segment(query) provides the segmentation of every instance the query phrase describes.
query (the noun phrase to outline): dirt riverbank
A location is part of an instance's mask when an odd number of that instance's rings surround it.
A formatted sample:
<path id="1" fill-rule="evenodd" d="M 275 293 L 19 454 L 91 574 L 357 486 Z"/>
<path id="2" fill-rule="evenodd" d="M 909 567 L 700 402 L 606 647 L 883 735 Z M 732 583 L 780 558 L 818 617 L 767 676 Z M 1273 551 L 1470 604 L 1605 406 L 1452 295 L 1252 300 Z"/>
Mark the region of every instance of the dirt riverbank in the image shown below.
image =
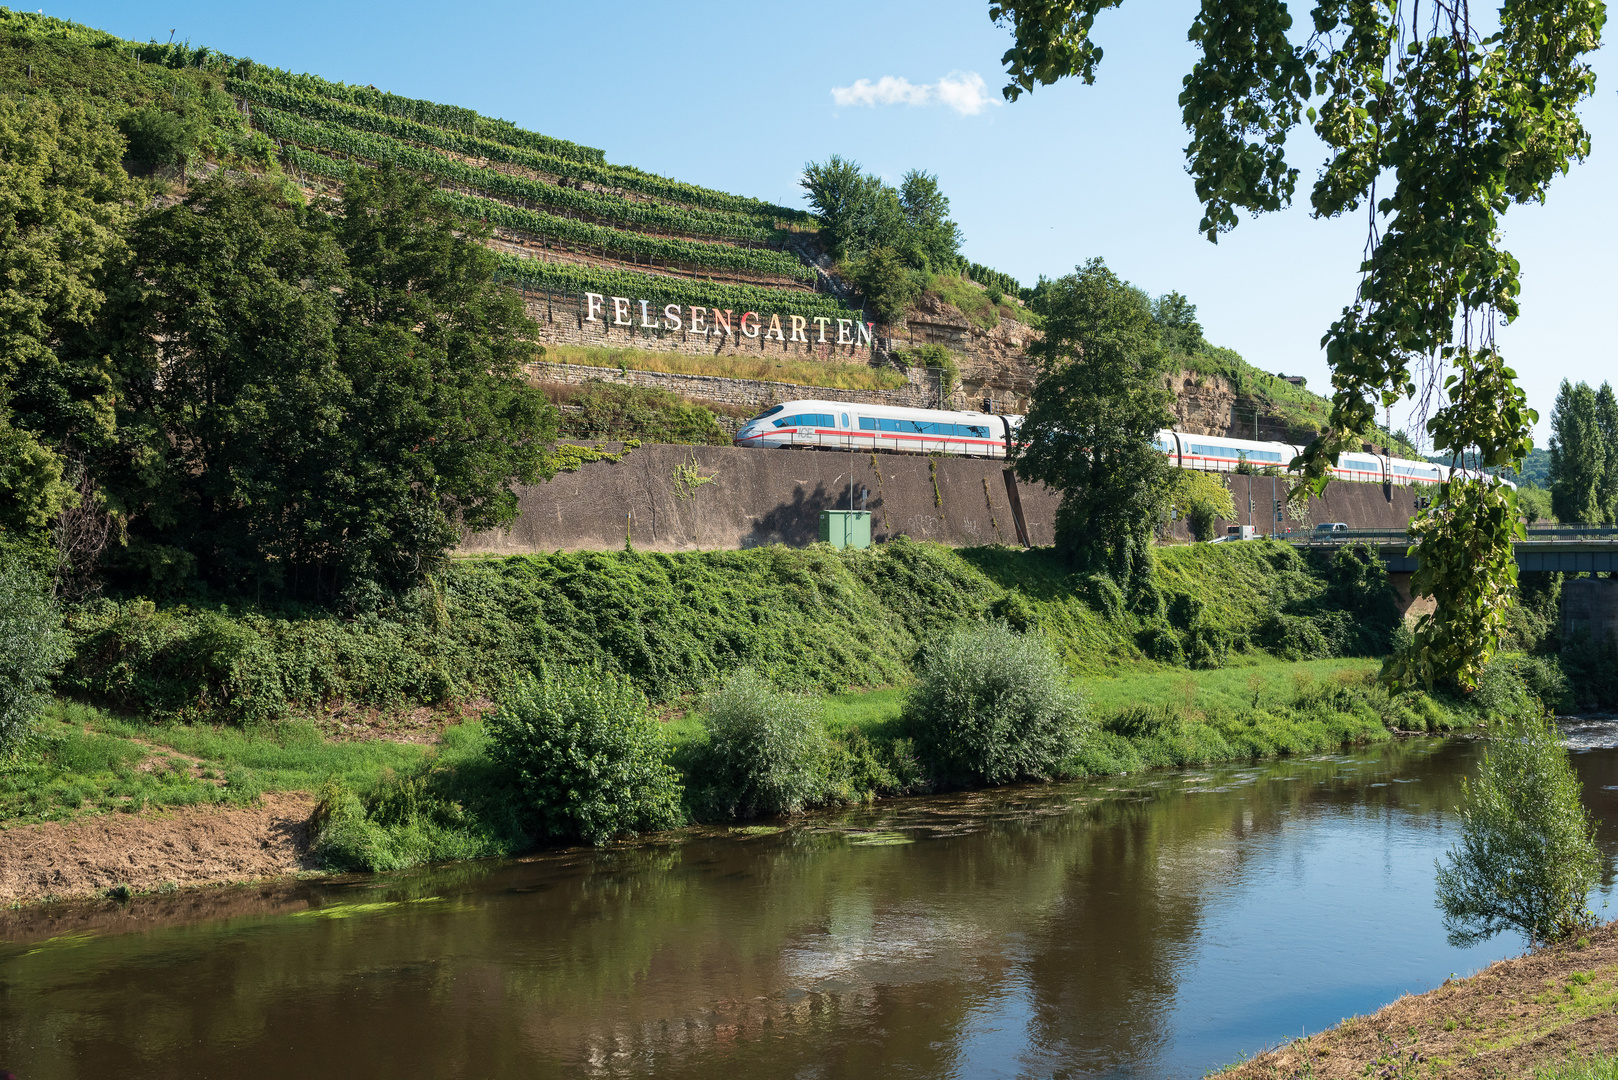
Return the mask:
<path id="1" fill-rule="evenodd" d="M 251 808 L 178 807 L 133 814 L 118 813 L 17 827 L 0 831 L 0 904 L 26 903 L 45 899 L 94 896 L 120 884 L 134 891 L 264 879 L 315 868 L 308 855 L 313 797 L 303 793 L 269 793 Z"/>
<path id="2" fill-rule="evenodd" d="M 1406 995 L 1372 1015 L 1349 1018 L 1332 1029 L 1273 1048 L 1220 1074 L 1221 1080 L 1262 1080 L 1443 1077 L 1447 1080 L 1476 1080 L 1534 1076 L 1536 1071 L 1594 1054 L 1611 1055 L 1618 1051 L 1618 924 L 1609 924 L 1581 939 L 1588 944 L 1563 945 L 1497 963 L 1471 977 L 1451 980 L 1424 995 Z"/>

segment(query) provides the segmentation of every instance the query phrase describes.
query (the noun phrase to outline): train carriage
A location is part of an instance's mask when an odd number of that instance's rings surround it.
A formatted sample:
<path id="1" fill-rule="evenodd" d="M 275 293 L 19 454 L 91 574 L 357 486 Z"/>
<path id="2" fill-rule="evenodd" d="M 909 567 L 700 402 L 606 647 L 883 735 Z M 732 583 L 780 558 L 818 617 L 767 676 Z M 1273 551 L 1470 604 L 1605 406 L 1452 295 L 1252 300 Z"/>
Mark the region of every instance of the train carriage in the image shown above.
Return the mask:
<path id="1" fill-rule="evenodd" d="M 921 409 L 808 399 L 779 403 L 743 425 L 734 438 L 735 445 L 750 447 L 794 447 L 904 453 L 939 453 L 957 456 L 1005 459 L 1015 439 L 1023 417 L 1015 415 Z M 1222 473 L 1271 469 L 1285 473 L 1303 448 L 1297 445 L 1163 430 L 1156 435 L 1155 445 L 1176 467 Z M 1445 465 L 1396 458 L 1365 452 L 1342 453 L 1331 472 L 1334 479 L 1361 482 L 1406 484 L 1440 482 L 1452 473 L 1471 474 Z"/>

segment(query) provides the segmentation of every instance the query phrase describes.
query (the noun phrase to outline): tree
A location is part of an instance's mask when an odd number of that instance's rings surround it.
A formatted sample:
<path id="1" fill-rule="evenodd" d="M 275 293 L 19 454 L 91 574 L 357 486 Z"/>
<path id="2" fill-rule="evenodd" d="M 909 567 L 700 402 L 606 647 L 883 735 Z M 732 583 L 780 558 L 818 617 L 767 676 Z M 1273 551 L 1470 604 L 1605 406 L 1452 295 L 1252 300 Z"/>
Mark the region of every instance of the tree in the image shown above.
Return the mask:
<path id="1" fill-rule="evenodd" d="M 1500 216 L 1509 206 L 1545 199 L 1551 179 L 1588 154 L 1591 139 L 1576 109 L 1595 87 L 1588 55 L 1599 47 L 1604 5 L 1560 0 L 1501 3 L 1496 34 L 1483 34 L 1466 5 L 1389 5 L 1327 0 L 1313 7 L 1311 34 L 1296 36 L 1286 0 L 1206 0 L 1192 22 L 1189 37 L 1201 52 L 1178 98 L 1191 139 L 1185 156 L 1205 213 L 1198 227 L 1213 241 L 1237 224 L 1241 211 L 1272 212 L 1292 202 L 1299 172 L 1286 159 L 1287 134 L 1307 119 L 1331 154 L 1312 188 L 1311 207 L 1322 218 L 1367 208 L 1368 246 L 1356 294 L 1323 338 L 1336 387 L 1329 427 L 1306 448 L 1303 465 L 1318 491 L 1326 485 L 1329 466 L 1343 450 L 1358 450 L 1380 407 L 1419 392 L 1421 369 L 1442 377 L 1437 410 L 1427 427 L 1435 449 L 1490 470 L 1522 462 L 1536 417 L 1494 343 L 1494 328 L 1518 314 L 1519 266 L 1501 243 Z M 1510 489 L 1487 480 L 1450 480 L 1414 528 L 1428 574 L 1415 586 L 1438 599 L 1437 613 L 1422 620 L 1394 680 L 1451 675 L 1470 687 L 1499 643 L 1514 572 L 1509 546 L 1518 533 Z M 1016 41 L 1005 55 L 1007 100 L 1070 75 L 1092 83 L 1103 52 L 1090 35 L 1097 15 L 1124 0 L 990 0 L 990 18 L 1011 23 Z"/>
<path id="2" fill-rule="evenodd" d="M 1571 384 L 1565 379 L 1561 384 L 1551 419 L 1550 466 L 1549 480 L 1553 511 L 1563 523 L 1598 524 L 1605 516 L 1602 501 L 1608 452 L 1599 417 L 1597 395 L 1586 383 Z"/>
<path id="3" fill-rule="evenodd" d="M 555 475 L 545 450 L 555 437 L 558 411 L 525 379 L 524 364 L 534 355 L 537 329 L 516 292 L 496 281 L 497 257 L 479 241 L 487 238 L 440 203 L 432 187 L 406 172 L 385 168 L 351 172 L 334 232 L 348 259 L 349 284 L 342 297 L 337 341 L 340 366 L 351 390 L 338 458 L 327 478 L 327 518 L 343 530 L 351 574 L 400 588 L 445 559 L 462 531 L 507 526 L 517 515 L 516 483 L 534 483 Z"/>
<path id="4" fill-rule="evenodd" d="M 1163 387 L 1164 357 L 1149 303 L 1142 294 L 1112 273 L 1101 259 L 1093 259 L 1075 272 L 1051 283 L 1044 300 L 1046 324 L 1043 339 L 1030 348 L 1039 366 L 1014 463 L 1020 477 L 1045 483 L 1062 494 L 1056 525 L 1056 546 L 1083 570 L 1107 573 L 1132 596 L 1150 579 L 1150 541 L 1165 510 L 1171 469 L 1155 444 L 1158 431 L 1171 426 L 1170 395 Z"/>
<path id="5" fill-rule="evenodd" d="M 825 163 L 807 163 L 800 184 L 818 217 L 824 240 L 837 258 L 857 258 L 880 246 L 898 254 L 909 268 L 919 271 L 953 269 L 959 262 L 958 250 L 961 242 L 959 227 L 948 217 L 949 201 L 941 192 L 936 176 L 915 169 L 905 174 L 897 191 L 876 176 L 864 173 L 858 164 L 833 154 Z"/>
<path id="6" fill-rule="evenodd" d="M 184 578 L 194 569 L 225 591 L 290 588 L 341 559 L 343 522 L 323 511 L 347 493 L 331 490 L 332 471 L 345 468 L 340 437 L 350 390 L 337 362 L 338 297 L 350 286 L 343 255 L 322 217 L 288 201 L 278 188 L 217 178 L 198 186 L 184 202 L 147 215 L 131 230 L 132 261 L 126 293 L 109 317 L 121 334 L 122 429 L 128 467 L 113 485 L 124 509 L 136 516 L 131 529 L 133 565 L 149 578 L 161 566 Z"/>
<path id="7" fill-rule="evenodd" d="M 909 246 L 916 252 L 911 261 L 916 265 L 936 270 L 950 270 L 959 260 L 959 250 L 962 240 L 960 229 L 949 217 L 949 200 L 940 190 L 936 175 L 912 169 L 902 179 L 899 190 L 900 206 L 909 239 Z"/>
<path id="8" fill-rule="evenodd" d="M 844 266 L 849 281 L 865 301 L 866 308 L 879 322 L 890 323 L 900 318 L 919 293 L 919 287 L 904 257 L 892 248 L 879 245 L 848 261 Z"/>
<path id="9" fill-rule="evenodd" d="M 1452 943 L 1463 948 L 1509 928 L 1519 930 L 1535 943 L 1564 939 L 1592 924 L 1586 901 L 1599 876 L 1600 861 L 1589 816 L 1580 800 L 1580 783 L 1570 764 L 1555 722 L 1531 707 L 1520 684 L 1506 691 L 1517 700 L 1507 705 L 1514 712 L 1488 746 L 1476 782 L 1466 781 L 1460 842 L 1438 866 L 1437 893 Z"/>
<path id="10" fill-rule="evenodd" d="M 1599 497 L 1602 513 L 1601 520 L 1608 524 L 1618 524 L 1618 398 L 1609 382 L 1604 382 L 1596 396 L 1596 422 L 1601 434 L 1605 449 L 1604 465 Z"/>
<path id="11" fill-rule="evenodd" d="M 199 185 L 183 203 L 147 215 L 131 233 L 135 255 L 124 302 L 107 321 L 118 329 L 125 398 L 121 497 L 132 514 L 130 565 L 148 580 L 184 581 L 194 571 L 225 592 L 279 590 L 321 601 L 367 604 L 382 590 L 405 588 L 446 557 L 462 530 L 507 524 L 517 513 L 513 484 L 550 476 L 544 447 L 554 438 L 556 410 L 521 377 L 535 330 L 516 294 L 494 281 L 495 257 L 431 198 L 431 189 L 403 173 L 381 169 L 350 176 L 338 217 L 290 203 L 279 187 L 221 179 Z"/>
<path id="12" fill-rule="evenodd" d="M 1160 330 L 1163 347 L 1173 356 L 1197 353 L 1205 346 L 1202 328 L 1196 317 L 1197 307 L 1176 291 L 1172 291 L 1157 298 L 1152 304 L 1153 316 Z"/>
<path id="13" fill-rule="evenodd" d="M 16 531 L 40 529 L 78 497 L 64 478 L 63 452 L 73 446 L 105 444 L 114 427 L 112 371 L 105 357 L 76 346 L 106 301 L 105 278 L 124 253 L 123 232 L 134 190 L 120 163 L 124 144 L 116 131 L 74 103 L 60 105 L 36 96 L 23 102 L 0 98 L 0 446 L 0 527 Z"/>

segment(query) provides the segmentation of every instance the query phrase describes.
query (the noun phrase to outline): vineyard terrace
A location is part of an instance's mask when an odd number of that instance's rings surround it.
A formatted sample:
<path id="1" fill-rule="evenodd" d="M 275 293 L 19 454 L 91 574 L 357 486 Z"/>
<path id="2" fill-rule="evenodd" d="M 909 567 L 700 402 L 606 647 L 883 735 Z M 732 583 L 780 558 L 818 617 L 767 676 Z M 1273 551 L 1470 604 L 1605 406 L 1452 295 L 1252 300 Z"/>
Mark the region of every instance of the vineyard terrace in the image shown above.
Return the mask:
<path id="1" fill-rule="evenodd" d="M 689 305 L 689 314 L 678 304 L 667 304 L 658 317 L 651 316 L 651 301 L 585 293 L 586 309 L 585 321 L 605 323 L 605 304 L 612 302 L 612 326 L 637 326 L 647 329 L 665 328 L 676 332 L 684 327 L 692 334 L 732 336 L 732 310 Z M 768 325 L 764 324 L 760 314 L 748 310 L 735 323 L 743 336 L 757 339 L 762 331 L 765 340 L 811 343 L 807 335 L 810 323 L 816 324 L 815 344 L 873 345 L 874 324 L 844 318 L 788 316 L 788 327 L 783 328 L 780 314 L 770 314 Z M 835 340 L 827 339 L 827 325 L 837 323 Z M 639 323 L 634 322 L 632 302 L 639 306 Z"/>

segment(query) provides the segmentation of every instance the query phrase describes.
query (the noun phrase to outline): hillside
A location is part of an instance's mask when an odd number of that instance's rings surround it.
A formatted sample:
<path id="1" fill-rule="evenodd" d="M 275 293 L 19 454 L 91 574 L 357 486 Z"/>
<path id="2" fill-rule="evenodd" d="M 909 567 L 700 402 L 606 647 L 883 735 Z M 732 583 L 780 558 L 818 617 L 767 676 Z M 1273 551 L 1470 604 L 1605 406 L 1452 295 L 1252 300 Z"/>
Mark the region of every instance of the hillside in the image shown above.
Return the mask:
<path id="1" fill-rule="evenodd" d="M 579 389 L 603 380 L 622 384 L 641 415 L 700 404 L 727 430 L 738 416 L 793 395 L 1022 412 L 1035 374 L 1024 351 L 1040 321 L 1027 305 L 1032 293 L 1010 276 L 972 262 L 961 274 L 939 273 L 900 326 L 873 326 L 852 303 L 820 246 L 816 218 L 807 212 L 610 163 L 602 150 L 545 135 L 465 109 L 288 71 L 187 43 L 137 43 L 64 20 L 0 9 L 0 92 L 77 98 L 122 127 L 130 141 L 129 168 L 172 185 L 220 168 L 277 178 L 313 200 L 334 196 L 350 170 L 392 163 L 431 180 L 453 213 L 488 225 L 504 279 L 520 291 L 541 327 L 546 356 L 534 375 L 575 420 L 576 434 L 655 435 L 671 425 L 654 420 L 631 432 L 589 412 L 598 397 Z M 1251 367 L 1229 349 L 1203 348 L 1182 358 L 1181 419 L 1198 430 L 1244 434 L 1256 429 L 1265 437 L 1304 441 L 1318 430 L 1330 408 L 1323 398 Z M 591 294 L 629 299 L 628 308 L 591 307 Z"/>

